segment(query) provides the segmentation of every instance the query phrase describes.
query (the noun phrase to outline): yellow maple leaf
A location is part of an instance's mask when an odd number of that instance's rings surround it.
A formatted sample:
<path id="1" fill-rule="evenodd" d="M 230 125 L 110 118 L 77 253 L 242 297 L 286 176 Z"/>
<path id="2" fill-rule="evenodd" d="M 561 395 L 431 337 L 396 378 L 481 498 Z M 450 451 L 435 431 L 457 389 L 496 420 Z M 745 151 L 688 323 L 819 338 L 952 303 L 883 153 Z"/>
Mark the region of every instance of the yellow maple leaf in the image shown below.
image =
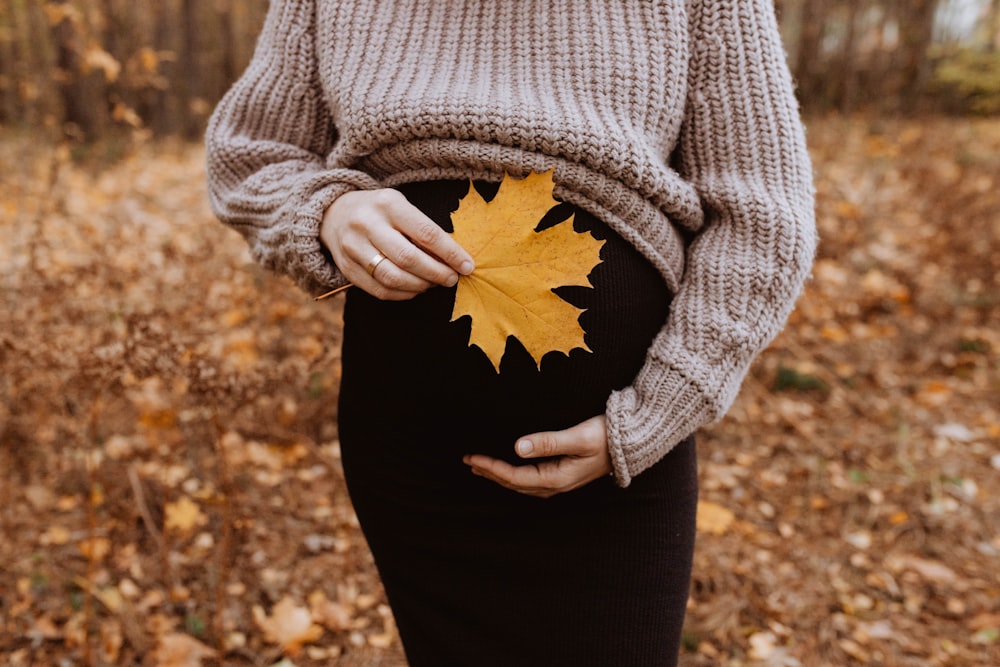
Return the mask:
<path id="1" fill-rule="evenodd" d="M 600 251 L 604 242 L 573 229 L 573 217 L 539 232 L 534 230 L 547 212 L 559 202 L 553 198 L 553 171 L 532 174 L 519 181 L 505 176 L 495 197 L 487 203 L 472 186 L 452 216 L 455 240 L 473 256 L 477 267 L 471 275 L 461 277 L 457 286 L 452 321 L 471 315 L 472 323 L 469 344 L 480 348 L 498 370 L 509 336 L 516 336 L 539 366 L 544 355 L 552 350 L 568 354 L 574 347 L 589 350 L 584 341 L 584 331 L 577 320 L 583 311 L 557 296 L 551 289 L 564 286 L 591 286 L 588 275 L 600 261 Z"/>

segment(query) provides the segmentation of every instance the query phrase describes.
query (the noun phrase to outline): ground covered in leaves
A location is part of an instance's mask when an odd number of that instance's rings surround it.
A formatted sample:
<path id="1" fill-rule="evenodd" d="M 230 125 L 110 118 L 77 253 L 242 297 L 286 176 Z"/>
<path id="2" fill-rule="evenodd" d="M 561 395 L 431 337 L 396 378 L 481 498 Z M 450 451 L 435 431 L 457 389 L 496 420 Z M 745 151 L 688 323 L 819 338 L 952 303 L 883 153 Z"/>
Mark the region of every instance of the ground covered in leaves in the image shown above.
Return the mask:
<path id="1" fill-rule="evenodd" d="M 0 663 L 5 665 L 290 666 L 404 664 L 389 609 L 344 489 L 335 424 L 339 358 L 339 302 L 315 302 L 252 264 L 239 237 L 213 221 L 205 202 L 201 149 L 192 146 L 146 145 L 104 168 L 28 137 L 5 135 L 0 144 L 0 415 Z M 1000 665 L 1000 121 L 933 119 L 901 122 L 812 118 L 809 136 L 817 170 L 818 219 L 823 240 L 812 280 L 787 330 L 757 363 L 728 419 L 702 433 L 699 541 L 685 639 L 684 665 Z"/>

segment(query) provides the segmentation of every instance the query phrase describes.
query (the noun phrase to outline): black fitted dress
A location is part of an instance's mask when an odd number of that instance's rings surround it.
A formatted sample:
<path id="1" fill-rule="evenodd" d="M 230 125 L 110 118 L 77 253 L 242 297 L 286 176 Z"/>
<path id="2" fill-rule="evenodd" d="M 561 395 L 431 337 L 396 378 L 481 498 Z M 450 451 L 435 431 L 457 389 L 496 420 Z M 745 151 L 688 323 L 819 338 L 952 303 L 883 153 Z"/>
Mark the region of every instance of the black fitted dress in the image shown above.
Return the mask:
<path id="1" fill-rule="evenodd" d="M 542 222 L 543 227 L 575 214 L 575 228 L 606 240 L 601 262 L 590 275 L 594 288 L 558 288 L 558 295 L 587 311 L 580 317 L 590 349 L 545 355 L 540 368 L 515 340 L 509 340 L 499 375 L 480 349 L 468 346 L 469 319 L 450 322 L 454 289 L 435 288 L 408 302 L 382 302 L 355 288 L 347 295 L 339 417 L 343 462 L 351 497 L 376 561 L 412 667 L 640 666 L 675 665 L 689 582 L 697 495 L 694 439 L 687 439 L 623 490 L 608 476 L 575 491 L 544 500 L 521 495 L 472 474 L 462 462 L 463 454 L 482 453 L 516 462 L 513 446 L 519 435 L 570 427 L 603 412 L 609 392 L 630 384 L 668 313 L 670 293 L 657 271 L 637 252 L 595 217 L 561 203 Z M 449 216 L 468 189 L 468 182 L 441 181 L 399 187 L 410 201 L 450 232 Z M 488 200 L 496 192 L 496 184 L 475 184 Z"/>

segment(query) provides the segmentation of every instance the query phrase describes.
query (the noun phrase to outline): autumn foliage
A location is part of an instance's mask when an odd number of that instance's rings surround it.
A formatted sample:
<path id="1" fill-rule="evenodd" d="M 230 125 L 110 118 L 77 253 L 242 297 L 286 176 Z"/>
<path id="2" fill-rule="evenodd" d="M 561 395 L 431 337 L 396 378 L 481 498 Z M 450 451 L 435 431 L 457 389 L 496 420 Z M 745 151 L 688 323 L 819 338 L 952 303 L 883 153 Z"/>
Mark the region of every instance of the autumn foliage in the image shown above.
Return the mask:
<path id="1" fill-rule="evenodd" d="M 241 238 L 214 221 L 207 209 L 199 147 L 149 143 L 112 165 L 73 162 L 68 149 L 11 136 L 1 136 L 2 164 L 17 165 L 0 183 L 0 665 L 34 665 L 289 666 L 403 664 L 393 620 L 343 485 L 336 428 L 341 297 L 318 303 L 251 263 Z M 702 433 L 700 531 L 685 639 L 684 665 L 1000 665 L 1000 314 L 1000 122 L 931 119 L 909 122 L 809 119 L 809 137 L 816 164 L 821 248 L 812 278 L 788 328 L 755 365 L 729 417 Z"/>

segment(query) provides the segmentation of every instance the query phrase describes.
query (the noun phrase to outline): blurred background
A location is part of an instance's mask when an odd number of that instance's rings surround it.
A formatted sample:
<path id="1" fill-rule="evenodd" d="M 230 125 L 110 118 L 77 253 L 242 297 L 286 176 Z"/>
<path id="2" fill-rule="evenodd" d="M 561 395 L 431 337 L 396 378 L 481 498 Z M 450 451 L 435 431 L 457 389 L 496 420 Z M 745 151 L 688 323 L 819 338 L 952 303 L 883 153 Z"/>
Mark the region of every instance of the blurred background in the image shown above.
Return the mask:
<path id="1" fill-rule="evenodd" d="M 0 124 L 57 128 L 76 139 L 95 140 L 124 128 L 146 128 L 158 135 L 198 137 L 213 106 L 248 61 L 267 6 L 266 0 L 159 0 L 150 3 L 127 0 L 4 0 L 0 6 Z M 806 110 L 868 111 L 913 114 L 918 112 L 987 113 L 1000 111 L 1000 0 L 777 0 L 777 5 L 790 63 Z"/>
<path id="2" fill-rule="evenodd" d="M 342 297 L 318 302 L 252 262 L 241 237 L 216 222 L 207 204 L 202 133 L 213 106 L 250 59 L 267 0 L 0 0 L 0 666 L 291 667 L 406 665 L 389 607 L 344 486 L 336 428 Z M 726 419 L 701 431 L 698 541 L 681 664 L 685 667 L 1000 666 L 1000 0 L 779 0 L 777 6 L 815 169 L 817 223 L 821 239 L 814 272 L 785 330 L 755 363 Z"/>

